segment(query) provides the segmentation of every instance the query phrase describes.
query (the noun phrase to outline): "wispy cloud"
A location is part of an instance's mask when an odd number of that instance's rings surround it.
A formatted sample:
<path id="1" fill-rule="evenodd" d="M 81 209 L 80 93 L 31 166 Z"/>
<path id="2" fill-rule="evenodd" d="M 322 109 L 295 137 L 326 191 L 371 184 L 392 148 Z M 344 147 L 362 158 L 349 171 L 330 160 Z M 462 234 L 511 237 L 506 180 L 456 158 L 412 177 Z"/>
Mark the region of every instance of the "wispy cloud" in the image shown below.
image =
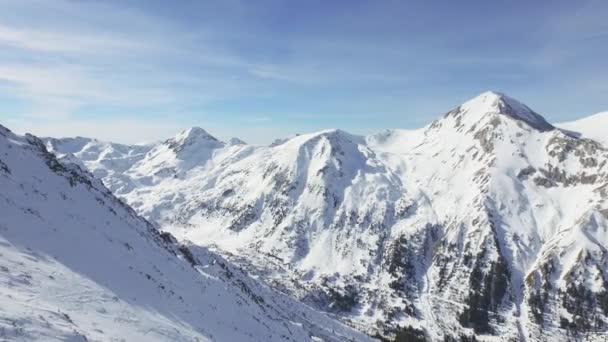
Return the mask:
<path id="1" fill-rule="evenodd" d="M 135 50 L 141 50 L 150 47 L 143 42 L 131 39 L 123 39 L 115 35 L 94 33 L 80 34 L 73 32 L 59 32 L 35 30 L 24 28 L 13 27 L 5 25 L 0 25 L 0 44 L 10 47 L 50 53 L 71 53 L 86 54 L 90 55 L 95 54 L 104 54 L 121 52 L 124 53 Z"/>
<path id="2" fill-rule="evenodd" d="M 0 82 L 3 98 L 26 104 L 11 106 L 12 125 L 67 136 L 96 126 L 109 128 L 114 119 L 129 125 L 139 122 L 151 132 L 168 134 L 186 124 L 201 124 L 229 135 L 240 135 L 268 142 L 275 137 L 251 133 L 251 127 L 273 126 L 268 131 L 298 131 L 323 125 L 361 131 L 378 126 L 388 127 L 409 126 L 432 119 L 438 113 L 481 90 L 497 89 L 521 96 L 537 109 L 547 102 L 546 114 L 555 108 L 580 112 L 591 107 L 589 97 L 605 88 L 607 69 L 601 59 L 607 51 L 606 5 L 601 1 L 561 2 L 556 6 L 524 5 L 498 9 L 494 3 L 478 3 L 436 7 L 403 1 L 311 4 L 295 6 L 273 1 L 255 3 L 239 0 L 216 2 L 183 1 L 179 3 L 151 2 L 40 0 L 3 0 L 0 15 Z M 576 106 L 564 102 L 569 92 L 567 85 L 578 86 Z M 309 120 L 282 119 L 297 117 L 305 112 Z M 147 133 L 138 133 L 137 140 L 147 139 Z"/>
<path id="3" fill-rule="evenodd" d="M 10 23 L 0 13 L 0 47 L 5 50 L 0 56 L 0 81 L 13 90 L 15 95 L 34 104 L 38 115 L 65 117 L 82 106 L 98 104 L 108 105 L 141 106 L 183 103 L 194 101 L 199 102 L 230 97 L 248 88 L 247 81 L 229 76 L 231 70 L 248 68 L 238 58 L 210 45 L 206 46 L 194 33 L 188 34 L 173 28 L 170 22 L 165 19 L 133 10 L 92 3 L 77 3 L 62 1 L 47 2 L 39 1 L 25 3 L 8 1 L 7 10 L 35 11 L 35 6 L 50 7 L 48 12 L 57 12 L 79 18 L 72 25 L 52 20 L 45 20 L 40 23 Z M 98 24 L 95 17 L 104 16 L 104 21 Z M 118 24 L 108 29 L 110 23 Z"/>

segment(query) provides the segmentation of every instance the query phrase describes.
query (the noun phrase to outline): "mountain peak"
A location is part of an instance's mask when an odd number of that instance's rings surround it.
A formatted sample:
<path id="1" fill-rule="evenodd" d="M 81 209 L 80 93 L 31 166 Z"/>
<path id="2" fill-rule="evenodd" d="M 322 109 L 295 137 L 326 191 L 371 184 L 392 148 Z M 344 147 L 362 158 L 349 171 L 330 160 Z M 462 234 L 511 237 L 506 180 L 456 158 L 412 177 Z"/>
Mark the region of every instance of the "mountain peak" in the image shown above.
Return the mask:
<path id="1" fill-rule="evenodd" d="M 170 148 L 177 152 L 181 151 L 186 147 L 195 145 L 200 146 L 204 146 L 214 148 L 223 146 L 223 143 L 203 129 L 199 127 L 192 127 L 179 132 L 174 138 L 170 139 L 165 142 Z"/>
<path id="2" fill-rule="evenodd" d="M 228 140 L 228 144 L 229 146 L 242 145 L 246 145 L 247 143 L 239 138 L 235 137 L 233 137 Z"/>
<path id="3" fill-rule="evenodd" d="M 513 119 L 525 122 L 530 126 L 544 132 L 555 128 L 541 116 L 524 104 L 502 93 L 493 91 L 487 91 L 466 102 L 460 106 L 460 111 L 471 113 L 474 116 L 482 116 L 488 113 L 493 113 L 507 116 Z"/>
<path id="4" fill-rule="evenodd" d="M 189 128 L 182 131 L 175 136 L 176 140 L 183 140 L 203 138 L 206 139 L 214 140 L 218 140 L 210 134 L 205 130 L 202 128 L 194 126 Z"/>
<path id="5" fill-rule="evenodd" d="M 486 112 L 499 112 L 506 106 L 514 107 L 523 110 L 527 110 L 531 111 L 528 107 L 516 100 L 502 93 L 494 91 L 486 91 L 471 99 L 462 104 L 461 107 L 466 109 Z"/>

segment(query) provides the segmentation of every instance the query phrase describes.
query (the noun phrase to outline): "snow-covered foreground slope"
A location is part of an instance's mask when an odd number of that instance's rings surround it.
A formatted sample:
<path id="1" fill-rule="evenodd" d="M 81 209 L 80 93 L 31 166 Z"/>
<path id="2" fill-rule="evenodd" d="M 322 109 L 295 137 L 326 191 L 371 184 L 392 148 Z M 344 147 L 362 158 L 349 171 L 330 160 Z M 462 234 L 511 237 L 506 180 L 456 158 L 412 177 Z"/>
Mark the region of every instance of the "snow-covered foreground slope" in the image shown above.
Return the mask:
<path id="1" fill-rule="evenodd" d="M 111 194 L 97 179 L 73 164 L 62 164 L 46 150 L 42 141 L 32 136 L 19 137 L 0 125 L 0 340 L 10 341 L 310 341 L 316 338 L 328 341 L 365 340 L 364 336 L 293 300 L 258 283 L 217 255 L 202 247 L 181 245 L 168 233 L 161 234 L 149 223 Z"/>
<path id="2" fill-rule="evenodd" d="M 582 137 L 595 140 L 601 143 L 605 146 L 608 146 L 608 112 L 601 112 L 579 120 L 557 124 L 558 127 L 581 135 Z"/>
<path id="3" fill-rule="evenodd" d="M 190 129 L 152 148 L 121 173 L 106 165 L 104 157 L 82 161 L 89 169 L 106 168 L 108 176 L 102 179 L 134 209 L 183 241 L 212 248 L 280 290 L 323 311 L 330 312 L 368 334 L 422 336 L 437 340 L 476 335 L 481 339 L 535 340 L 580 338 L 603 340 L 608 329 L 607 221 L 608 217 L 608 151 L 601 143 L 561 131 L 526 106 L 502 94 L 487 92 L 452 110 L 427 127 L 414 131 L 391 130 L 363 138 L 336 129 L 293 137 L 266 147 L 221 143 L 201 129 Z M 62 157 L 67 151 L 51 146 Z"/>

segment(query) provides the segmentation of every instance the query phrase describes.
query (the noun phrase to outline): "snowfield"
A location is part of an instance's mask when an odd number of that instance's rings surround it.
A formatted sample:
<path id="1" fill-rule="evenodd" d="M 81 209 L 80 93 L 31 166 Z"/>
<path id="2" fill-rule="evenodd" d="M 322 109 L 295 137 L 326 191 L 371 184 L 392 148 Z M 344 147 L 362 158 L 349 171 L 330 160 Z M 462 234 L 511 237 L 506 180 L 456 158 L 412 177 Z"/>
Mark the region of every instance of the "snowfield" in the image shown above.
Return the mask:
<path id="1" fill-rule="evenodd" d="M 602 112 L 574 121 L 557 124 L 558 127 L 578 134 L 582 137 L 595 140 L 601 143 L 605 146 L 608 145 L 608 112 Z"/>
<path id="2" fill-rule="evenodd" d="M 173 234 L 178 240 L 220 255 L 272 287 L 371 336 L 380 335 L 387 338 L 446 340 L 511 340 L 524 341 L 581 339 L 603 341 L 608 331 L 608 202 L 608 151 L 600 131 L 591 131 L 603 115 L 555 127 L 527 106 L 501 93 L 486 92 L 451 110 L 429 125 L 417 130 L 389 130 L 368 136 L 356 136 L 340 130 L 327 130 L 278 140 L 269 146 L 250 146 L 240 141 L 222 142 L 200 128 L 191 128 L 162 143 L 145 146 L 130 146 L 85 139 L 44 139 L 47 148 L 68 165 L 83 164 L 115 194 L 161 230 Z"/>

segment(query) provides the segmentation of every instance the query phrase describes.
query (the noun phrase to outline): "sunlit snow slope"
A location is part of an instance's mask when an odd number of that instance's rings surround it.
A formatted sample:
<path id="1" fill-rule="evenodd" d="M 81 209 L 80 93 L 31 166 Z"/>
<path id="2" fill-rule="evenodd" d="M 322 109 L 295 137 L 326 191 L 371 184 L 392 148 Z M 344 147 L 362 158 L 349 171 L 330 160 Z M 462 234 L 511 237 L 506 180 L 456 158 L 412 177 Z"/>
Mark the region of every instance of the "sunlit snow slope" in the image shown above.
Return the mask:
<path id="1" fill-rule="evenodd" d="M 608 145 L 608 112 L 602 112 L 574 121 L 557 124 L 558 127 L 580 134 L 582 137 L 595 140 L 605 145 Z"/>

